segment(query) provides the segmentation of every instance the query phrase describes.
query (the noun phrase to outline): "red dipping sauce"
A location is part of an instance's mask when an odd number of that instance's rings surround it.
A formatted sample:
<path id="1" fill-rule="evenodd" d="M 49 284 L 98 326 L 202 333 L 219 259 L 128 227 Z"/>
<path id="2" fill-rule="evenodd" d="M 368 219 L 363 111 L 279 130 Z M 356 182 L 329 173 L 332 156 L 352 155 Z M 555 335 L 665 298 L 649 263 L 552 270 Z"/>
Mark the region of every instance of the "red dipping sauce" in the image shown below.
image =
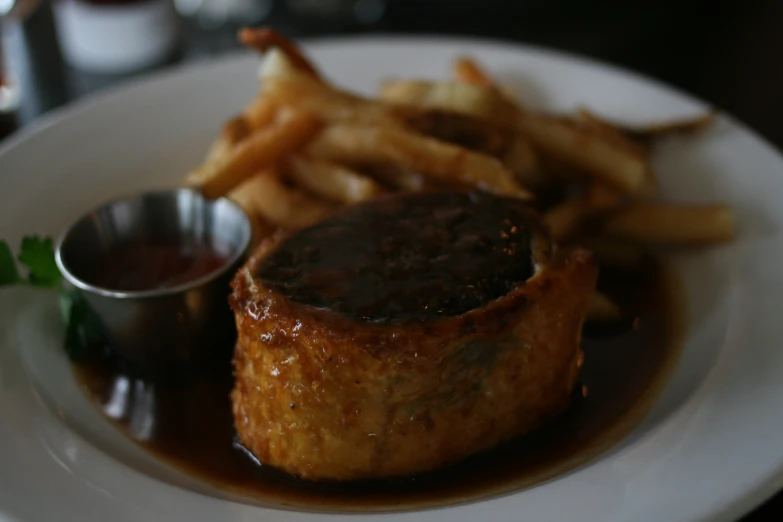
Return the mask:
<path id="1" fill-rule="evenodd" d="M 209 243 L 173 239 L 136 242 L 122 245 L 105 253 L 95 262 L 85 278 L 91 284 L 111 290 L 128 291 L 143 291 L 163 289 L 179 286 L 203 277 L 223 267 L 230 260 Z"/>

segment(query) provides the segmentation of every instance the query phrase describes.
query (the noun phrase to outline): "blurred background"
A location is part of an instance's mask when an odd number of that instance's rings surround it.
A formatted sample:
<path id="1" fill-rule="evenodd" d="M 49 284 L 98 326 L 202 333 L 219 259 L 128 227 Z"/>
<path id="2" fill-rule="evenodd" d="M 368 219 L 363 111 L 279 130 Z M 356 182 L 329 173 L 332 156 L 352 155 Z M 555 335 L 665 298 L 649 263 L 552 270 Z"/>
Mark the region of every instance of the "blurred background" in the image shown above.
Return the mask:
<path id="1" fill-rule="evenodd" d="M 779 146 L 783 146 L 783 95 L 783 69 L 780 65 L 780 51 L 783 47 L 783 2 L 776 0 L 748 0 L 741 2 L 656 0 L 629 2 L 612 0 L 153 0 L 0 0 L 4 70 L 0 83 L 0 110 L 6 110 L 0 138 L 31 122 L 49 110 L 142 73 L 177 62 L 200 60 L 238 47 L 234 36 L 239 25 L 269 23 L 288 36 L 298 38 L 336 34 L 381 33 L 472 35 L 547 46 L 605 60 L 648 74 L 692 93 L 735 115 Z"/>
<path id="2" fill-rule="evenodd" d="M 204 60 L 238 48 L 235 37 L 238 26 L 267 23 L 291 38 L 374 33 L 468 35 L 545 46 L 611 62 L 647 74 L 693 94 L 736 116 L 779 147 L 783 147 L 783 69 L 780 56 L 783 49 L 783 2 L 776 0 L 747 0 L 742 2 L 657 0 L 629 2 L 612 0 L 147 0 L 0 0 L 0 140 L 5 138 L 52 109 L 144 73 L 178 63 Z M 783 495 L 779 495 L 742 522 L 783 521 Z"/>

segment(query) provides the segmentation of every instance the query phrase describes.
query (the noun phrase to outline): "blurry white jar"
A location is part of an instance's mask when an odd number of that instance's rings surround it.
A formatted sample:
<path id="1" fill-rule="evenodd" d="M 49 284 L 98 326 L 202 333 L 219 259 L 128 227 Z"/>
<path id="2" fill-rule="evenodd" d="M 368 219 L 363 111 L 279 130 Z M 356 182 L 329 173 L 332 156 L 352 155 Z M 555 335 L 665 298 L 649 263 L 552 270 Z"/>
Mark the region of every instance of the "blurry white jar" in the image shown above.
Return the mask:
<path id="1" fill-rule="evenodd" d="M 177 18 L 171 0 L 59 0 L 54 3 L 55 15 L 62 52 L 66 60 L 75 67 L 86 71 L 112 73 L 127 72 L 152 66 L 166 59 L 175 49 L 178 39 L 178 27 Z"/>

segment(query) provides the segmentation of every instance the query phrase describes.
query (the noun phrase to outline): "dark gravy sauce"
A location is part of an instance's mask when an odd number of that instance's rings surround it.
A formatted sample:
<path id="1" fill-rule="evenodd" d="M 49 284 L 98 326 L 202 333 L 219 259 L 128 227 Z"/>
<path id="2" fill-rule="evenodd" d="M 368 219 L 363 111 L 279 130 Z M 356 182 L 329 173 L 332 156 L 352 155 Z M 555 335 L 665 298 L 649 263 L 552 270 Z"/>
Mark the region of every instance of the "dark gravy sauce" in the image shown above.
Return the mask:
<path id="1" fill-rule="evenodd" d="M 585 355 L 581 378 L 584 387 L 576 392 L 570 408 L 557 420 L 534 433 L 467 460 L 448 469 L 404 479 L 337 484 L 304 482 L 257 463 L 236 444 L 229 398 L 232 381 L 230 360 L 215 365 L 209 373 L 173 382 L 139 380 L 123 373 L 108 361 L 96 360 L 73 366 L 79 382 L 104 413 L 111 404 L 115 423 L 133 440 L 168 463 L 221 489 L 245 496 L 251 501 L 309 510 L 340 511 L 395 511 L 447 505 L 495 496 L 529 487 L 582 465 L 616 444 L 638 424 L 651 406 L 669 376 L 680 352 L 684 315 L 677 281 L 666 267 L 651 261 L 642 272 L 629 273 L 605 268 L 599 282 L 600 289 L 618 300 L 629 313 L 629 319 L 619 324 L 597 328 L 587 325 L 583 344 Z M 134 429 L 144 417 L 152 417 L 153 430 L 142 435 Z M 136 380 L 130 385 L 116 386 L 120 379 Z M 122 404 L 122 416 L 116 417 L 117 407 Z"/>

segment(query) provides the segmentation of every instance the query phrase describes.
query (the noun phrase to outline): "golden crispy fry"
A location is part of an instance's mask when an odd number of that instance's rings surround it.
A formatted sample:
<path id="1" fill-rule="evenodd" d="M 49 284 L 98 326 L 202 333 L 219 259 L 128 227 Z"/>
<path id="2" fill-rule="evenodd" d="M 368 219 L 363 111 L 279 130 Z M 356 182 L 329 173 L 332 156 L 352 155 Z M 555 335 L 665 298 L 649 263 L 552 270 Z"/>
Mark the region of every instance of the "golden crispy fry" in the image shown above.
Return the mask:
<path id="1" fill-rule="evenodd" d="M 613 266 L 629 268 L 638 267 L 643 260 L 647 257 L 648 253 L 647 249 L 640 245 L 631 241 L 614 238 L 601 236 L 584 239 L 579 241 L 580 245 L 591 251 L 597 256 L 599 263 Z"/>
<path id="2" fill-rule="evenodd" d="M 493 80 L 476 61 L 468 57 L 460 57 L 454 61 L 452 69 L 454 75 L 457 80 L 466 83 L 486 87 L 492 87 L 496 85 Z"/>
<path id="3" fill-rule="evenodd" d="M 571 239 L 580 231 L 583 226 L 585 219 L 589 214 L 591 209 L 584 199 L 572 199 L 559 204 L 547 211 L 543 216 L 543 220 L 553 238 L 557 241 L 562 242 Z"/>
<path id="4" fill-rule="evenodd" d="M 461 146 L 473 151 L 500 158 L 509 147 L 512 136 L 510 132 L 485 120 L 462 114 L 435 109 L 425 109 L 418 113 L 409 115 L 405 119 L 406 127 L 427 136 L 446 142 Z"/>
<path id="5" fill-rule="evenodd" d="M 622 128 L 618 127 L 595 114 L 587 108 L 581 108 L 576 112 L 576 117 L 580 124 L 604 139 L 613 143 L 617 146 L 626 150 L 631 153 L 642 157 L 648 154 L 649 150 L 638 142 L 630 138 Z"/>
<path id="6" fill-rule="evenodd" d="M 270 104 L 304 108 L 329 122 L 347 121 L 368 122 L 389 125 L 400 125 L 398 114 L 407 114 L 409 111 L 389 106 L 374 100 L 370 100 L 335 88 L 298 71 L 288 58 L 278 50 L 273 50 L 267 57 L 263 65 L 261 74 L 263 81 L 261 97 Z"/>
<path id="7" fill-rule="evenodd" d="M 284 52 L 276 48 L 269 51 L 265 56 L 262 62 L 260 70 L 260 79 L 262 83 L 267 81 L 271 78 L 306 78 L 312 81 L 318 81 L 318 83 L 323 83 L 300 69 L 286 56 Z"/>
<path id="8" fill-rule="evenodd" d="M 709 128 L 714 122 L 716 115 L 715 111 L 710 111 L 703 114 L 692 117 L 663 122 L 659 122 L 641 127 L 627 128 L 625 130 L 628 135 L 633 138 L 643 142 L 677 134 L 688 134 L 702 132 Z"/>
<path id="9" fill-rule="evenodd" d="M 317 81 L 298 72 L 284 55 L 277 50 L 273 50 L 264 63 L 262 74 L 265 83 L 262 90 L 262 98 L 273 105 L 284 105 L 303 108 L 318 115 L 325 121 L 334 123 L 345 122 L 407 127 L 426 133 L 434 126 L 438 126 L 439 120 L 449 117 L 453 120 L 460 115 L 444 113 L 430 109 L 395 105 L 376 100 L 368 99 Z M 474 133 L 496 131 L 485 122 L 473 120 L 469 122 L 450 121 L 449 129 L 456 124 L 462 131 L 468 125 Z"/>
<path id="10" fill-rule="evenodd" d="M 326 128 L 307 148 L 307 152 L 313 157 L 352 163 L 389 163 L 417 171 L 440 181 L 465 184 L 493 192 L 523 198 L 531 197 L 513 178 L 513 174 L 497 160 L 488 156 L 468 151 L 460 147 L 400 129 L 366 125 L 353 125 L 337 124 Z"/>
<path id="11" fill-rule="evenodd" d="M 386 82 L 381 86 L 380 99 L 388 103 L 406 106 L 412 106 L 450 111 L 488 120 L 498 125 L 509 127 L 513 126 L 517 109 L 496 89 L 484 87 L 466 83 L 421 81 L 413 80 L 399 80 Z"/>
<path id="12" fill-rule="evenodd" d="M 379 181 L 382 185 L 403 191 L 412 192 L 416 192 L 440 187 L 415 170 L 398 165 L 384 163 L 362 165 L 362 172 Z"/>
<path id="13" fill-rule="evenodd" d="M 273 126 L 262 130 L 252 135 L 230 151 L 220 161 L 208 162 L 189 176 L 187 180 L 189 185 L 199 187 L 207 197 L 216 198 L 225 194 L 258 171 L 273 165 L 280 159 L 304 146 L 315 134 L 320 126 L 319 120 L 312 115 L 304 112 L 295 112 L 285 119 L 280 121 Z"/>
<path id="14" fill-rule="evenodd" d="M 524 186 L 534 188 L 538 188 L 542 186 L 546 183 L 546 178 L 538 156 L 527 138 L 520 134 L 516 134 L 512 138 L 509 146 L 503 156 L 502 160 L 505 166 L 513 172 L 517 180 Z"/>
<path id="15" fill-rule="evenodd" d="M 274 232 L 279 227 L 271 222 L 256 210 L 256 193 L 259 189 L 263 191 L 263 182 L 259 182 L 256 178 L 263 176 L 276 176 L 277 174 L 271 171 L 267 171 L 256 175 L 240 184 L 226 196 L 243 208 L 250 220 L 252 228 L 251 248 L 257 246 L 261 240 Z"/>
<path id="16" fill-rule="evenodd" d="M 345 122 L 366 123 L 390 126 L 402 126 L 402 116 L 410 112 L 374 101 L 364 99 L 358 96 L 338 90 L 304 76 L 300 75 L 292 77 L 271 77 L 265 81 L 262 90 L 263 94 L 275 103 L 303 109 L 317 115 L 326 122 Z"/>
<path id="17" fill-rule="evenodd" d="M 229 192 L 226 196 L 241 207 L 250 215 L 255 214 L 255 196 L 259 189 L 266 183 L 258 179 L 262 177 L 277 176 L 278 174 L 271 169 L 268 170 L 257 173 L 241 183 Z"/>
<path id="18" fill-rule="evenodd" d="M 199 169 L 203 169 L 205 165 L 212 164 L 216 164 L 224 160 L 231 150 L 233 146 L 229 141 L 227 136 L 222 131 L 221 134 L 213 141 L 208 150 L 203 163 Z"/>
<path id="19" fill-rule="evenodd" d="M 577 112 L 576 116 L 581 125 L 595 133 L 600 135 L 606 140 L 627 151 L 640 157 L 645 157 L 649 156 L 650 151 L 648 146 L 642 141 L 634 138 L 624 129 L 598 116 L 591 111 L 585 108 L 581 108 Z M 638 191 L 638 195 L 648 197 L 653 196 L 657 190 L 657 182 L 651 169 L 647 168 L 645 172 L 646 176 L 641 188 Z"/>
<path id="20" fill-rule="evenodd" d="M 233 146 L 237 145 L 251 134 L 252 130 L 249 120 L 243 115 L 239 115 L 230 119 L 223 127 L 223 133 L 225 136 L 228 143 Z"/>
<path id="21" fill-rule="evenodd" d="M 627 201 L 626 195 L 613 188 L 597 182 L 594 182 L 588 187 L 585 198 L 587 203 L 593 210 L 601 212 L 611 210 L 618 207 Z"/>
<path id="22" fill-rule="evenodd" d="M 236 203 L 242 207 L 250 219 L 252 230 L 251 245 L 251 249 L 258 245 L 264 238 L 272 234 L 278 227 L 266 218 L 255 209 L 256 200 L 255 195 L 256 186 L 255 177 L 244 182 L 230 192 L 227 196 Z M 275 175 L 268 173 L 263 173 L 256 176 Z"/>
<path id="23" fill-rule="evenodd" d="M 613 216 L 604 224 L 604 230 L 607 234 L 643 242 L 669 244 L 707 244 L 731 241 L 734 236 L 734 213 L 730 207 L 718 204 L 702 205 L 688 205 L 653 202 L 636 202 Z"/>
<path id="24" fill-rule="evenodd" d="M 336 207 L 313 197 L 299 189 L 287 186 L 275 171 L 264 171 L 249 178 L 230 192 L 227 196 L 238 204 L 251 216 L 274 225 L 288 229 L 300 229 L 315 223 L 332 213 Z"/>
<path id="25" fill-rule="evenodd" d="M 519 109 L 522 109 L 518 94 L 515 89 L 508 86 L 499 85 L 485 70 L 476 60 L 468 57 L 462 57 L 455 60 L 452 65 L 452 70 L 454 78 L 459 82 L 495 89 L 507 100 L 513 104 Z"/>
<path id="26" fill-rule="evenodd" d="M 388 190 L 420 191 L 435 187 L 474 187 L 500 194 L 529 198 L 524 186 L 541 191 L 542 199 L 563 194 L 581 194 L 544 211 L 544 221 L 557 241 L 576 241 L 595 252 L 602 264 L 635 267 L 647 256 L 646 244 L 692 244 L 722 242 L 734 238 L 734 216 L 730 208 L 720 205 L 688 206 L 647 201 L 658 186 L 648 163 L 648 142 L 660 136 L 702 130 L 714 120 L 714 114 L 634 128 L 616 124 L 584 108 L 570 118 L 525 112 L 474 59 L 460 58 L 453 63 L 454 82 L 403 80 L 384 83 L 379 99 L 368 99 L 328 85 L 296 46 L 270 29 L 243 30 L 239 35 L 243 43 L 267 54 L 261 71 L 262 91 L 239 115 L 227 122 L 202 165 L 188 177 L 188 184 L 200 187 L 208 198 L 228 194 L 245 208 L 253 221 L 256 240 L 276 227 L 301 228 L 322 219 L 341 205 L 373 198 Z M 619 307 L 604 295 L 595 294 L 588 320 L 614 320 L 622 317 Z M 589 231 L 601 231 L 601 236 L 580 239 Z"/>
<path id="27" fill-rule="evenodd" d="M 576 112 L 575 118 L 583 122 L 592 123 L 598 127 L 603 128 L 605 132 L 627 139 L 627 130 L 626 128 L 603 117 L 594 112 L 590 109 L 586 107 L 580 107 Z"/>
<path id="28" fill-rule="evenodd" d="M 695 116 L 654 123 L 642 126 L 628 126 L 609 121 L 587 109 L 581 109 L 578 113 L 578 117 L 591 120 L 613 130 L 634 141 L 643 147 L 655 139 L 677 134 L 687 134 L 701 132 L 710 127 L 714 121 L 717 114 L 713 111 L 709 111 L 699 115 Z"/>
<path id="29" fill-rule="evenodd" d="M 504 155 L 504 163 L 510 168 L 516 172 L 531 172 L 539 170 L 540 166 L 538 156 L 527 138 L 520 134 L 516 134 L 512 138 L 509 146 Z"/>
<path id="30" fill-rule="evenodd" d="M 589 322 L 604 322 L 617 321 L 623 318 L 622 310 L 616 302 L 604 294 L 595 291 L 589 302 L 586 320 Z"/>
<path id="31" fill-rule="evenodd" d="M 572 121 L 540 114 L 520 113 L 518 119 L 518 125 L 521 132 L 528 137 L 534 146 L 562 161 L 573 165 L 589 173 L 598 179 L 628 193 L 639 192 L 646 182 L 648 166 L 645 158 L 617 145 L 603 136 Z"/>
<path id="32" fill-rule="evenodd" d="M 286 164 L 286 171 L 290 178 L 303 187 L 327 199 L 342 203 L 350 204 L 379 196 L 384 192 L 383 187 L 370 178 L 341 165 L 323 160 L 317 160 L 301 156 L 295 156 L 290 158 Z"/>
<path id="33" fill-rule="evenodd" d="M 543 187 L 551 189 L 562 189 L 569 186 L 584 186 L 589 184 L 589 176 L 583 171 L 571 164 L 549 154 L 539 148 L 534 148 L 537 157 L 541 172 L 540 177 L 541 183 Z"/>
<path id="34" fill-rule="evenodd" d="M 524 109 L 518 89 L 510 85 L 504 85 L 496 87 L 506 100 L 515 105 L 518 109 L 522 110 Z"/>
<path id="35" fill-rule="evenodd" d="M 248 126 L 248 121 L 242 114 L 229 120 L 223 127 L 219 136 L 211 145 L 205 158 L 204 163 L 200 169 L 203 170 L 207 164 L 216 165 L 226 158 L 237 144 L 248 136 L 251 130 Z"/>
<path id="36" fill-rule="evenodd" d="M 251 129 L 257 130 L 272 124 L 276 117 L 279 108 L 272 99 L 262 96 L 258 96 L 244 109 L 243 114 Z"/>
<path id="37" fill-rule="evenodd" d="M 277 48 L 281 50 L 295 67 L 300 70 L 315 78 L 319 78 L 319 74 L 316 69 L 311 63 L 303 54 L 296 45 L 269 27 L 261 28 L 245 28 L 240 31 L 238 36 L 241 43 L 246 46 L 256 49 L 262 54 L 266 53 L 270 48 Z"/>

